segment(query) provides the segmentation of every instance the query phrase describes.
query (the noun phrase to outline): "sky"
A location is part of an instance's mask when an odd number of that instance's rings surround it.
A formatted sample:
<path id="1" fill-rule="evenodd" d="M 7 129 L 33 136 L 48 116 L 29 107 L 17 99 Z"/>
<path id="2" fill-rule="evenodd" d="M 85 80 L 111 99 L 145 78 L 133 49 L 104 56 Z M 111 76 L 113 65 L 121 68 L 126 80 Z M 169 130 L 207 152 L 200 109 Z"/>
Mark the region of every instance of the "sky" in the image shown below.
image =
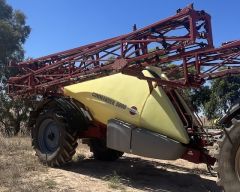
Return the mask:
<path id="1" fill-rule="evenodd" d="M 32 29 L 30 36 L 24 46 L 26 52 L 25 56 L 35 58 L 60 51 L 69 49 L 109 38 L 131 32 L 133 24 L 137 24 L 138 28 L 148 25 L 175 14 L 178 8 L 183 8 L 193 2 L 195 10 L 204 10 L 212 15 L 212 23 L 214 42 L 215 47 L 220 46 L 222 42 L 233 40 L 240 39 L 240 25 L 239 21 L 240 17 L 240 0 L 150 0 L 73 0 L 6 0 L 13 8 L 23 11 L 27 17 L 27 23 Z"/>

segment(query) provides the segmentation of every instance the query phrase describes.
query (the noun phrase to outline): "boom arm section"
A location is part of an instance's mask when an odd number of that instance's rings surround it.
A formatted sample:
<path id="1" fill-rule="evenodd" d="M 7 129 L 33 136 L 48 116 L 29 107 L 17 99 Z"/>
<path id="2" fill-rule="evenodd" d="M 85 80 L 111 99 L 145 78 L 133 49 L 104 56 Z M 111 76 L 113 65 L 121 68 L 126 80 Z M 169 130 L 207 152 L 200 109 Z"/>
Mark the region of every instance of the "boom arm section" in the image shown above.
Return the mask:
<path id="1" fill-rule="evenodd" d="M 155 58 L 153 57 L 151 61 L 146 62 L 142 62 L 141 65 L 142 66 L 154 65 L 160 67 L 163 72 L 167 75 L 169 79 L 167 80 L 157 78 L 153 78 L 145 77 L 142 73 L 143 67 L 141 68 L 136 65 L 127 66 L 129 67 L 123 69 L 123 73 L 130 75 L 137 76 L 138 78 L 156 82 L 160 85 L 165 86 L 185 88 L 186 87 L 200 87 L 206 80 L 210 80 L 216 78 L 222 77 L 228 75 L 233 75 L 240 74 L 240 41 L 233 41 L 224 44 L 219 48 L 212 48 L 204 51 L 200 50 L 188 52 L 181 52 L 177 55 L 170 56 L 166 55 L 163 57 L 156 54 Z"/>
<path id="2" fill-rule="evenodd" d="M 210 16 L 203 11 L 196 11 L 190 6 L 181 10 L 178 10 L 177 14 L 173 16 L 143 28 L 132 32 L 128 34 L 109 39 L 74 49 L 27 61 L 19 63 L 15 66 L 19 67 L 21 72 L 18 76 L 9 78 L 9 95 L 16 95 L 25 96 L 33 94 L 51 94 L 57 92 L 63 86 L 78 82 L 111 74 L 120 71 L 133 65 L 143 67 L 142 62 L 147 62 L 157 55 L 159 57 L 169 55 L 180 57 L 179 52 L 187 53 L 192 51 L 209 49 L 213 46 L 212 39 Z"/>
<path id="3" fill-rule="evenodd" d="M 213 49 L 213 44 L 211 26 L 210 15 L 202 11 L 195 11 L 192 6 L 177 11 L 176 15 L 170 17 L 148 26 L 130 33 L 70 50 L 61 52 L 36 59 L 30 60 L 16 64 L 12 64 L 13 67 L 19 67 L 20 74 L 9 79 L 9 94 L 13 96 L 17 95 L 23 97 L 36 94 L 49 95 L 59 93 L 62 87 L 71 84 L 108 75 L 119 72 L 139 77 L 139 78 L 157 82 L 159 85 L 175 87 L 179 87 L 200 86 L 205 80 L 239 72 L 237 68 L 240 62 L 239 55 L 240 42 L 238 41 L 229 43 L 217 49 Z M 168 76 L 169 80 L 145 77 L 141 72 L 147 65 L 153 65 L 161 68 Z M 223 67 L 227 65 L 229 66 L 222 71 Z"/>

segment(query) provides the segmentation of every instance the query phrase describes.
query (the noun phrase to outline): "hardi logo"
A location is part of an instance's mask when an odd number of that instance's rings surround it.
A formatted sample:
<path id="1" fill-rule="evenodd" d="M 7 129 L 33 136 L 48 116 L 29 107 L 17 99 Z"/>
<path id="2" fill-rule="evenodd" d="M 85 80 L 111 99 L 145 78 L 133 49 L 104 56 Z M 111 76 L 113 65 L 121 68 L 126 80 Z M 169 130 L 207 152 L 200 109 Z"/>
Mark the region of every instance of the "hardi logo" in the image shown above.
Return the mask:
<path id="1" fill-rule="evenodd" d="M 131 115 L 136 115 L 138 113 L 137 108 L 138 107 L 132 106 L 129 111 Z"/>

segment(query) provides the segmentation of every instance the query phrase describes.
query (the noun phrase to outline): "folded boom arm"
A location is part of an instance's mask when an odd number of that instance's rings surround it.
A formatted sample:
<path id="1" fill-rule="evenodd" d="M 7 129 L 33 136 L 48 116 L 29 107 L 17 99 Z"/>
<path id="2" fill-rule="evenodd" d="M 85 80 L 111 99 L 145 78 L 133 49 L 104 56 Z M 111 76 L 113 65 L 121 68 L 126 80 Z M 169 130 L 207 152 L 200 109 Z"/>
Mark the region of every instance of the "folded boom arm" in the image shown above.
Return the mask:
<path id="1" fill-rule="evenodd" d="M 11 63 L 12 67 L 17 67 L 20 71 L 18 75 L 9 79 L 9 93 L 12 97 L 17 95 L 23 97 L 36 94 L 49 95 L 59 93 L 62 87 L 68 85 L 120 72 L 158 83 L 159 85 L 175 87 L 193 87 L 200 86 L 205 80 L 229 74 L 239 73 L 238 67 L 240 60 L 239 56 L 240 52 L 240 42 L 237 41 L 229 43 L 217 49 L 213 49 L 213 44 L 211 26 L 210 15 L 202 11 L 196 11 L 190 6 L 180 10 L 175 15 L 143 28 L 124 35 L 87 45 L 77 48 L 22 62 L 15 64 Z M 158 78 L 150 78 L 146 77 L 142 74 L 142 70 L 149 65 L 153 65 L 159 67 L 168 75 L 169 81 Z M 228 67 L 222 70 L 224 66 Z"/>

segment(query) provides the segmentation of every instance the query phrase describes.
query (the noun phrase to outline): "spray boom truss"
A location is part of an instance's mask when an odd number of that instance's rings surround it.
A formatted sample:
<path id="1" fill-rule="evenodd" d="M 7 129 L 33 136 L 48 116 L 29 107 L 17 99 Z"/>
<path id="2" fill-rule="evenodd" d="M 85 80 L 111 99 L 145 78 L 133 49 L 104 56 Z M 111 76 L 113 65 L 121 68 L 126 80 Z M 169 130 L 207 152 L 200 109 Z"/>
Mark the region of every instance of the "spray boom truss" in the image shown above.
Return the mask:
<path id="1" fill-rule="evenodd" d="M 163 86 L 180 87 L 199 87 L 205 80 L 223 76 L 227 74 L 234 74 L 240 72 L 238 67 L 240 63 L 240 41 L 236 41 L 228 43 L 217 49 L 213 48 L 213 44 L 211 26 L 211 19 L 210 15 L 203 11 L 195 11 L 191 5 L 183 9 L 179 9 L 175 15 L 138 30 L 134 27 L 134 31 L 128 34 L 123 35 L 77 48 L 53 54 L 43 57 L 37 59 L 33 59 L 15 64 L 11 64 L 12 67 L 17 67 L 19 71 L 18 75 L 9 79 L 9 94 L 12 96 L 18 95 L 24 97 L 36 94 L 48 95 L 57 93 L 64 86 L 120 72 L 130 75 L 136 76 L 141 79 L 145 79 L 150 81 L 154 81 Z M 145 77 L 142 72 L 149 65 L 157 66 L 163 70 L 169 78 L 169 80 L 165 80 L 158 78 L 153 78 Z"/>

